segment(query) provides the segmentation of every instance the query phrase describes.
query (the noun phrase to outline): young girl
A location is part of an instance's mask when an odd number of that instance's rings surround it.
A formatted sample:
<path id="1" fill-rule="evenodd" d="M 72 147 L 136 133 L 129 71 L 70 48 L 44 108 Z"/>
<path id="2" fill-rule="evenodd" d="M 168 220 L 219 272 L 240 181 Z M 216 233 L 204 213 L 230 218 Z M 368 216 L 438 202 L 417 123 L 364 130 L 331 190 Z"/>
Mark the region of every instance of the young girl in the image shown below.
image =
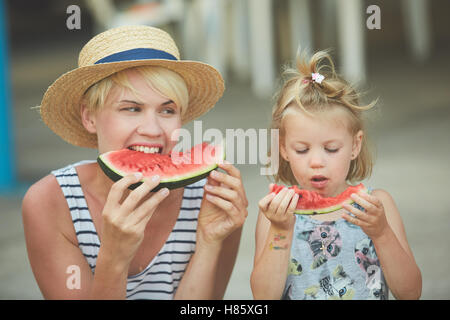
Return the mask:
<path id="1" fill-rule="evenodd" d="M 23 221 L 30 264 L 45 299 L 222 299 L 233 268 L 239 244 L 242 225 L 247 215 L 247 202 L 239 171 L 230 164 L 219 165 L 225 172 L 213 172 L 209 177 L 186 187 L 169 191 L 166 187 L 155 193 L 150 192 L 159 182 L 159 176 L 145 178 L 140 186 L 132 191 L 127 188 L 142 179 L 142 173 L 131 174 L 114 183 L 105 175 L 95 161 L 79 162 L 54 171 L 30 187 L 23 200 Z M 212 108 L 224 91 L 222 76 L 213 68 L 200 62 L 180 60 L 178 50 L 171 37 L 162 30 L 146 26 L 127 26 L 108 30 L 91 39 L 80 52 L 79 67 L 61 76 L 49 88 L 44 96 L 40 109 L 43 121 L 59 136 L 73 145 L 98 149 L 99 153 L 126 148 L 148 153 L 153 151 L 168 155 L 177 142 L 173 138 L 181 125 L 203 114 Z"/>
<path id="2" fill-rule="evenodd" d="M 407 241 L 403 224 L 398 209 L 389 193 L 378 188 L 368 193 L 362 191 L 351 195 L 355 205 L 344 205 L 342 209 L 329 213 L 311 216 L 293 215 L 299 196 L 285 187 L 279 194 L 270 193 L 259 201 L 260 210 L 256 230 L 256 246 L 251 285 L 254 297 L 260 299 L 388 299 L 388 288 L 399 299 L 418 299 L 421 294 L 421 274 Z M 364 106 L 359 105 L 358 96 L 354 89 L 336 74 L 331 58 L 327 52 L 317 52 L 308 62 L 304 55 L 298 56 L 295 70 L 287 70 L 288 78 L 281 90 L 273 111 L 272 128 L 280 129 L 280 167 L 275 179 L 289 185 L 298 185 L 304 189 L 314 191 L 325 197 L 334 197 L 346 190 L 349 186 L 370 176 L 372 164 L 363 123 L 363 111 L 371 108 L 375 103 Z M 328 67 L 329 73 L 324 73 L 324 67 Z"/>

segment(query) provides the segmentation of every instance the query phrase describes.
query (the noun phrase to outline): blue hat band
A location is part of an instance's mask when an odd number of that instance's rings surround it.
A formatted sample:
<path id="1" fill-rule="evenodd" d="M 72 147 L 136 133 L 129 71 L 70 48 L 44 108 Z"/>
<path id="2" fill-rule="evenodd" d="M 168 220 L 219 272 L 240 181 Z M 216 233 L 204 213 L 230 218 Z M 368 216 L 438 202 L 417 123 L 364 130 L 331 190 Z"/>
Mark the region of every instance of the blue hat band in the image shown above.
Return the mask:
<path id="1" fill-rule="evenodd" d="M 135 60 L 163 59 L 172 60 L 178 60 L 176 57 L 164 51 L 148 48 L 137 48 L 123 51 L 112 54 L 101 59 L 95 62 L 95 64 L 126 61 Z"/>

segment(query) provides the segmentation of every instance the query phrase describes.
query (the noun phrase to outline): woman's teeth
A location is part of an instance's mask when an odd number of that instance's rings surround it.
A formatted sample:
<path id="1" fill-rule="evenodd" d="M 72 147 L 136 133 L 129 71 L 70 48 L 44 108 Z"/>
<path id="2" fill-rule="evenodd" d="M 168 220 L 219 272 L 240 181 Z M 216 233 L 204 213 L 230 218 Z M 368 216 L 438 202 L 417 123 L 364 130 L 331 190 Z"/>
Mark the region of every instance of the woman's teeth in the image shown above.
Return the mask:
<path id="1" fill-rule="evenodd" d="M 154 147 L 136 146 L 132 146 L 128 148 L 131 150 L 142 152 L 145 153 L 160 153 L 162 149 L 158 147 Z"/>

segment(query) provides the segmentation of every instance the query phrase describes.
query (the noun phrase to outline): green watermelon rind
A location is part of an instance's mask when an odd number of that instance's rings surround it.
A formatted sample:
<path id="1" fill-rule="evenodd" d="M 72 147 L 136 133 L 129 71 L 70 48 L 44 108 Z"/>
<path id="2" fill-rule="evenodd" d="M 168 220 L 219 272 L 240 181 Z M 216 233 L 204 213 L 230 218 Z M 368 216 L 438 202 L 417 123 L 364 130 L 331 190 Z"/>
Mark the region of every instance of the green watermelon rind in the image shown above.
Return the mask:
<path id="1" fill-rule="evenodd" d="M 296 209 L 293 213 L 300 215 L 309 215 L 324 214 L 333 212 L 342 209 L 344 204 L 346 203 L 350 205 L 354 203 L 355 201 L 351 199 L 347 199 L 343 201 L 342 202 L 335 205 L 322 208 L 312 209 Z M 357 191 L 362 191 L 368 193 L 368 189 L 364 187 L 363 187 Z"/>
<path id="2" fill-rule="evenodd" d="M 199 181 L 208 176 L 211 171 L 218 168 L 218 163 L 209 165 L 205 168 L 195 171 L 190 174 L 186 174 L 161 180 L 159 184 L 155 188 L 150 191 L 155 192 L 163 188 L 174 189 L 181 188 Z M 125 175 L 129 174 L 117 169 L 114 169 L 113 166 L 105 157 L 108 153 L 106 153 L 98 156 L 97 161 L 102 170 L 109 178 L 115 182 L 121 179 Z M 143 180 L 138 182 L 127 187 L 132 190 L 133 190 L 140 186 L 143 182 Z M 222 148 L 223 153 L 222 154 L 224 160 L 225 158 L 225 151 L 223 146 Z"/>
<path id="3" fill-rule="evenodd" d="M 350 204 L 354 203 L 354 201 L 349 199 L 341 203 L 336 205 L 318 209 L 311 209 L 301 210 L 297 209 L 294 213 L 296 214 L 303 215 L 308 215 L 323 214 L 333 212 L 343 208 L 343 204 L 345 203 Z"/>

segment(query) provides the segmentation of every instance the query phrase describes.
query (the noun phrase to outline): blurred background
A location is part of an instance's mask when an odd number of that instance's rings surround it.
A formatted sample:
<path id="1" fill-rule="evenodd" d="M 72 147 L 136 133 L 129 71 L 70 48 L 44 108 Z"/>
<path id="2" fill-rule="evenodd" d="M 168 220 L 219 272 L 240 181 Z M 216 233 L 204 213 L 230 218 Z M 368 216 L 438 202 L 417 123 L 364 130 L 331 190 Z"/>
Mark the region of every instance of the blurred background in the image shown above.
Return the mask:
<path id="1" fill-rule="evenodd" d="M 95 150 L 78 148 L 64 142 L 43 124 L 37 111 L 32 107 L 39 105 L 45 90 L 60 75 L 77 67 L 78 52 L 92 36 L 108 28 L 125 24 L 144 24 L 158 26 L 169 32 L 179 45 L 182 58 L 199 60 L 212 64 L 222 72 L 226 81 L 226 92 L 214 109 L 199 119 L 203 121 L 203 129 L 218 128 L 225 134 L 225 129 L 268 129 L 274 94 L 279 86 L 279 77 L 283 66 L 293 60 L 299 45 L 310 52 L 331 48 L 338 71 L 365 91 L 367 102 L 379 97 L 377 108 L 369 114 L 368 134 L 376 148 L 376 160 L 374 174 L 364 184 L 387 190 L 393 195 L 403 219 L 409 242 L 422 273 L 423 285 L 422 299 L 450 299 L 450 261 L 447 235 L 450 231 L 450 199 L 448 195 L 450 176 L 450 3 L 446 0 L 415 0 L 391 1 L 369 0 L 168 0 L 162 1 L 98 0 L 77 1 L 71 0 L 0 0 L 0 299 L 43 299 L 28 263 L 21 217 L 21 200 L 29 186 L 53 170 L 78 161 L 97 158 Z M 238 257 L 225 299 L 252 299 L 249 280 L 253 264 L 254 238 L 258 200 L 267 193 L 268 179 L 259 173 L 261 166 L 257 164 L 236 164 L 242 174 L 249 201 L 249 216 L 245 224 Z"/>

